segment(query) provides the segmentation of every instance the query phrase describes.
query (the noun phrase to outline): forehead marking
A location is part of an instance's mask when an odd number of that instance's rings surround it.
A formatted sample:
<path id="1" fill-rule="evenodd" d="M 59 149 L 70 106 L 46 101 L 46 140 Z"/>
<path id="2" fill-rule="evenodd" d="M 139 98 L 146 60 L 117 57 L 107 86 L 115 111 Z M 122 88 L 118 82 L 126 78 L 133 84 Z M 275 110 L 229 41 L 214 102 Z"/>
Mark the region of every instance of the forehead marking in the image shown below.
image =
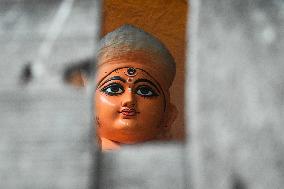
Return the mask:
<path id="1" fill-rule="evenodd" d="M 132 67 L 128 67 L 130 68 L 127 68 L 127 70 L 125 74 L 126 75 L 130 77 L 135 77 L 133 76 L 137 75 L 137 72 L 135 68 Z"/>

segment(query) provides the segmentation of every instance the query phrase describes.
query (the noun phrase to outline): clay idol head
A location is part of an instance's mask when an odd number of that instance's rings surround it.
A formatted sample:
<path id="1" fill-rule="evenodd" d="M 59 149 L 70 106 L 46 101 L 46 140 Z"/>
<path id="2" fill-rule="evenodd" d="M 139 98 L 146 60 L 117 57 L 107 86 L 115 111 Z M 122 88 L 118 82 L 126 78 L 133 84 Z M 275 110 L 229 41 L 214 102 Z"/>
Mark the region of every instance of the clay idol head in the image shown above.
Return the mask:
<path id="1" fill-rule="evenodd" d="M 175 62 L 172 56 L 165 46 L 156 38 L 150 34 L 140 29 L 130 25 L 125 25 L 108 34 L 100 41 L 97 57 L 96 91 L 94 95 L 96 126 L 99 142 L 103 150 L 118 148 L 124 144 L 132 144 L 161 139 L 168 131 L 177 114 L 175 106 L 170 103 L 170 98 L 169 89 L 175 76 Z"/>

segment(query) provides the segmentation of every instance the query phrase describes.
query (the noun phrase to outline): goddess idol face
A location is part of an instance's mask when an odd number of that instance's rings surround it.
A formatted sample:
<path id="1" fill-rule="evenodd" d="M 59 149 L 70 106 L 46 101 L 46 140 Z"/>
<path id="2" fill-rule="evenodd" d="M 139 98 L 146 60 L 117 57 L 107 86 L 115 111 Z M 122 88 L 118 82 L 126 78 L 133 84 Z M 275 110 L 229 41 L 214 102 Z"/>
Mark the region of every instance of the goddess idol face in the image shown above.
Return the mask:
<path id="1" fill-rule="evenodd" d="M 125 67 L 117 68 L 104 77 L 97 81 L 96 91 L 95 92 L 96 124 L 98 136 L 102 139 L 107 139 L 111 141 L 126 144 L 131 144 L 156 139 L 159 134 L 164 131 L 166 112 L 166 98 L 164 92 L 157 81 L 146 71 L 141 68 L 136 68 L 134 63 L 130 63 L 133 67 L 129 66 Z"/>
<path id="2" fill-rule="evenodd" d="M 97 61 L 96 68 L 96 88 L 94 96 L 94 103 L 97 134 L 102 150 L 110 149 L 114 149 L 124 144 L 133 144 L 158 139 L 164 139 L 169 130 L 171 124 L 175 119 L 177 112 L 175 106 L 170 103 L 170 98 L 169 89 L 174 79 L 176 67 L 174 59 L 166 47 L 156 38 L 150 34 L 134 26 L 126 24 L 109 33 L 101 39 L 98 45 L 98 50 L 96 54 Z"/>

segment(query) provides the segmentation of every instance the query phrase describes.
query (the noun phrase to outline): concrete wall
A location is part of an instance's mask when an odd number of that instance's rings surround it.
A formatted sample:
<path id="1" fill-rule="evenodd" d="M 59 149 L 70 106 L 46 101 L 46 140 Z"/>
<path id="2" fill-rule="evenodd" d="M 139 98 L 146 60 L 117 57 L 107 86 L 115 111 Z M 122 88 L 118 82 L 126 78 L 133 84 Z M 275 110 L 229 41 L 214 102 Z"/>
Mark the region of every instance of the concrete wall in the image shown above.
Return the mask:
<path id="1" fill-rule="evenodd" d="M 92 120 L 91 101 L 87 90 L 79 90 L 66 84 L 63 77 L 65 68 L 77 63 L 82 59 L 92 56 L 94 51 L 95 32 L 98 27 L 95 23 L 97 10 L 94 1 L 73 1 L 69 0 L 59 1 L 38 1 L 26 0 L 22 1 L 11 0 L 7 1 L 0 1 L 0 118 L 1 122 L 0 131 L 0 188 L 14 189 L 25 188 L 67 188 L 89 188 L 92 182 L 91 174 L 95 166 L 95 156 L 91 156 L 94 151 L 91 142 L 91 124 Z"/>
<path id="2" fill-rule="evenodd" d="M 198 1 L 192 0 L 192 10 L 190 30 L 189 65 L 189 73 L 187 77 L 188 88 L 187 93 L 188 126 L 189 140 L 187 145 L 188 159 L 192 166 L 190 172 L 193 178 L 193 185 L 197 188 L 264 188 L 283 188 L 284 184 L 283 134 L 284 90 L 284 66 L 283 62 L 284 30 L 284 5 L 284 1 L 242 0 L 226 0 L 222 1 L 212 0 L 204 0 Z"/>

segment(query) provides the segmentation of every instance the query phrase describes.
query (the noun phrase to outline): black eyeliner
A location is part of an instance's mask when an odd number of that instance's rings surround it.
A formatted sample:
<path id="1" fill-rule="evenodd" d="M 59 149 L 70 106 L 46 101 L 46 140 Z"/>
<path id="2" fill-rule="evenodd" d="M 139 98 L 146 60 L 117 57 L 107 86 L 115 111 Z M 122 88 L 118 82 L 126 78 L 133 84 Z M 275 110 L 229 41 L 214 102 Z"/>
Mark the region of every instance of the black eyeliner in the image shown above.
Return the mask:
<path id="1" fill-rule="evenodd" d="M 125 91 L 124 87 L 120 84 L 116 82 L 114 82 L 106 86 L 101 89 L 100 88 L 100 92 L 102 92 L 106 94 L 107 95 L 113 96 L 117 96 L 125 92 Z M 123 90 L 122 91 L 121 93 L 113 93 L 105 91 L 110 87 L 115 86 L 117 86 L 118 85 L 119 88 Z"/>
<path id="2" fill-rule="evenodd" d="M 97 87 L 98 88 L 99 88 L 106 83 L 113 80 L 119 80 L 125 83 L 127 81 L 119 76 L 114 76 L 108 79 L 104 82 L 101 84 L 99 83 Z"/>
<path id="3" fill-rule="evenodd" d="M 138 79 L 133 83 L 135 84 L 140 82 L 144 82 L 148 83 L 154 87 L 158 92 L 159 94 L 160 92 L 157 86 L 151 81 L 147 79 L 140 78 Z"/>
<path id="4" fill-rule="evenodd" d="M 140 96 L 147 98 L 156 97 L 160 95 L 160 94 L 155 91 L 152 87 L 145 85 L 141 85 L 137 87 L 135 91 L 136 95 L 137 93 L 137 91 L 142 88 L 144 87 L 149 89 L 146 89 L 150 91 L 154 94 L 150 95 L 141 95 L 137 94 Z"/>

